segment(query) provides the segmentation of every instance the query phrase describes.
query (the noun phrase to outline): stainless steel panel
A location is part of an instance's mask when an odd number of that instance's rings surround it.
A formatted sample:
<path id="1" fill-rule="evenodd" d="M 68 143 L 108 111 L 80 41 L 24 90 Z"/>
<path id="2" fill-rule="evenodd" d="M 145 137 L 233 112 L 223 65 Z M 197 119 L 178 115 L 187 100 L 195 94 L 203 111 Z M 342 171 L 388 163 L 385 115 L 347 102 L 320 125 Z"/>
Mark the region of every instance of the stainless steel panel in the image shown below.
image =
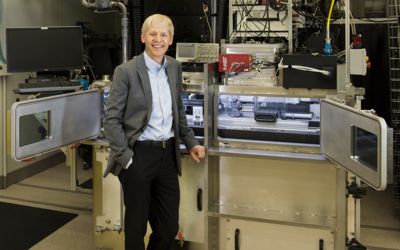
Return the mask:
<path id="1" fill-rule="evenodd" d="M 276 86 L 243 86 L 237 85 L 239 86 L 225 85 L 218 85 L 216 91 L 216 95 L 243 95 L 258 96 L 281 97 L 287 97 L 310 98 L 321 99 L 326 98 L 327 95 L 336 95 L 336 89 L 314 89 L 308 90 L 310 89 L 291 88 L 287 89 L 282 87 Z"/>
<path id="2" fill-rule="evenodd" d="M 239 148 L 256 150 L 285 152 L 294 153 L 319 154 L 320 154 L 320 148 L 319 144 L 290 143 L 266 141 L 245 140 L 231 139 L 217 137 L 215 140 L 214 145 L 217 145 L 228 148 Z M 214 147 L 218 149 L 218 146 Z M 334 163 L 329 163 L 332 164 Z"/>
<path id="3" fill-rule="evenodd" d="M 205 179 L 204 173 L 205 169 L 205 160 L 201 159 L 200 163 L 195 162 L 190 155 L 183 155 L 181 159 L 182 161 L 182 175 L 179 179 L 181 195 L 181 200 L 179 210 L 179 232 L 182 232 L 183 238 L 188 241 L 200 243 L 204 243 L 205 211 L 207 210 L 207 206 L 205 206 L 205 201 L 204 196 L 206 196 L 204 185 Z M 197 197 L 198 189 L 202 189 L 202 199 L 203 207 L 202 211 L 198 211 L 197 206 Z M 178 235 L 175 239 L 179 239 Z"/>
<path id="4" fill-rule="evenodd" d="M 95 229 L 98 225 L 98 219 L 105 215 L 115 217 L 110 214 L 113 213 L 104 206 L 107 201 L 109 206 L 114 206 L 114 212 L 118 212 L 122 205 L 122 200 L 118 203 L 112 203 L 113 197 L 109 197 L 103 193 L 104 187 L 104 182 L 112 181 L 112 180 L 116 181 L 113 186 L 117 188 L 121 186 L 120 185 L 117 177 L 110 175 L 105 179 L 103 177 L 103 170 L 107 163 L 107 159 L 108 153 L 103 151 L 104 152 L 96 152 L 95 147 L 93 147 L 93 216 L 93 231 L 94 235 L 93 239 L 95 247 L 105 249 L 121 250 L 125 249 L 124 242 L 124 230 L 119 234 L 114 234 L 112 230 L 113 229 L 113 225 L 110 220 L 110 224 L 107 224 L 107 228 L 112 231 L 103 232 L 102 234 L 95 234 Z M 114 198 L 120 199 L 119 194 L 121 194 L 117 191 L 113 193 L 108 192 L 108 195 L 118 196 Z M 113 223 L 117 222 L 115 218 Z M 105 221 L 104 218 L 101 220 Z"/>
<path id="5" fill-rule="evenodd" d="M 281 51 L 283 48 L 283 44 L 279 43 L 273 44 L 234 44 L 230 43 L 232 44 L 221 44 L 221 53 L 224 54 L 233 54 L 237 53 L 246 54 L 246 53 L 251 54 L 261 54 L 269 55 L 273 54 L 284 53 Z"/>
<path id="6" fill-rule="evenodd" d="M 245 221 L 231 219 L 226 222 L 226 249 L 235 249 L 235 233 L 236 229 L 239 229 L 238 245 L 239 249 L 263 249 L 267 250 L 288 249 L 304 250 L 319 249 L 319 241 L 322 239 L 324 243 L 323 248 L 325 250 L 334 250 L 335 248 L 334 242 L 335 232 L 330 230 L 321 230 L 309 228 L 300 228 L 288 226 Z"/>
<path id="7" fill-rule="evenodd" d="M 210 209 L 208 213 L 209 217 L 226 218 L 231 218 L 245 220 L 250 221 L 268 223 L 273 224 L 288 225 L 295 226 L 303 228 L 313 228 L 329 230 L 336 230 L 336 218 L 332 217 L 324 216 L 320 216 L 313 214 L 307 214 L 293 213 L 281 211 L 264 209 L 257 209 L 250 207 L 237 207 L 230 206 L 216 205 Z"/>
<path id="8" fill-rule="evenodd" d="M 106 228 L 112 231 L 115 228 L 123 229 L 124 214 L 123 193 L 121 185 L 117 177 L 111 174 L 106 177 L 97 181 L 101 182 L 101 187 L 100 191 L 102 195 L 101 199 L 102 201 L 102 209 L 100 215 L 95 218 L 96 223 L 96 227 L 101 227 Z M 101 149 L 96 149 L 96 154 L 95 158 L 97 162 L 101 163 L 101 166 L 95 166 L 100 169 L 103 174 L 106 168 L 109 156 L 109 153 L 103 148 L 99 148 Z"/>
<path id="9" fill-rule="evenodd" d="M 336 183 L 337 167 L 315 163 L 294 162 L 282 160 L 266 160 L 250 158 L 232 157 L 220 157 L 220 201 L 215 205 L 249 208 L 262 211 L 276 211 L 288 214 L 296 214 L 313 215 L 317 217 L 336 217 Z"/>
<path id="10" fill-rule="evenodd" d="M 294 114 L 288 113 L 284 114 L 290 119 L 284 120 L 280 118 L 273 122 L 260 122 L 255 120 L 253 111 L 248 114 L 244 113 L 241 117 L 218 117 L 218 128 L 223 128 L 233 130 L 265 130 L 288 131 L 310 133 L 314 134 L 319 131 L 319 128 L 312 129 L 308 127 L 309 120 L 304 121 L 291 119 L 293 115 L 298 118 L 307 119 L 311 119 L 312 114 Z M 318 121 L 317 117 L 316 119 L 312 119 Z M 305 117 L 298 117 L 303 116 Z"/>
<path id="11" fill-rule="evenodd" d="M 234 157 L 234 159 L 237 157 L 246 157 L 248 161 L 252 161 L 258 159 L 282 160 L 285 161 L 295 162 L 306 162 L 313 163 L 317 162 L 318 164 L 331 165 L 329 166 L 335 165 L 330 162 L 323 156 L 319 154 L 311 154 L 299 153 L 283 152 L 269 151 L 250 149 L 239 148 L 217 147 L 210 148 L 208 153 L 211 155 Z"/>
<path id="12" fill-rule="evenodd" d="M 183 84 L 183 91 L 184 93 L 197 94 L 203 94 L 204 92 L 204 85 L 188 84 Z"/>
<path id="13" fill-rule="evenodd" d="M 376 190 L 383 190 L 386 188 L 387 174 L 387 125 L 383 118 L 357 110 L 341 104 L 328 100 L 321 100 L 321 135 L 320 139 L 321 145 L 321 153 L 328 158 L 337 164 L 343 167 L 357 176 Z M 375 171 L 352 157 L 352 131 L 355 126 L 374 134 L 377 138 L 377 170 Z"/>
<path id="14" fill-rule="evenodd" d="M 11 155 L 14 160 L 19 161 L 56 150 L 56 149 L 98 136 L 100 132 L 100 92 L 97 90 L 85 91 L 25 101 L 14 103 L 11 109 Z M 20 124 L 20 117 L 41 112 L 50 111 L 50 118 L 51 134 L 49 139 L 44 140 L 24 146 L 19 146 L 20 136 L 20 127 L 24 124 Z"/>

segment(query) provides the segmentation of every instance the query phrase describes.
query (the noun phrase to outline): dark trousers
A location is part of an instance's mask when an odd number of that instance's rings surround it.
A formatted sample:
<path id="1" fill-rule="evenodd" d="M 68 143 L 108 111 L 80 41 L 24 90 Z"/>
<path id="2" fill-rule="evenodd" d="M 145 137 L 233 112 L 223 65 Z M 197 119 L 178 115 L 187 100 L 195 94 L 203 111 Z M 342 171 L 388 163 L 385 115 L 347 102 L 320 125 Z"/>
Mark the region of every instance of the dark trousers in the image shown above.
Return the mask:
<path id="1" fill-rule="evenodd" d="M 122 185 L 124 195 L 125 211 L 125 250 L 145 250 L 144 238 L 147 230 L 147 220 L 150 223 L 152 230 L 147 250 L 166 250 L 170 249 L 179 229 L 178 221 L 179 217 L 179 210 L 180 194 L 178 178 L 176 166 L 175 151 L 173 142 L 167 148 L 157 147 L 138 142 L 133 146 L 134 155 L 132 159 L 132 163 L 127 170 L 122 169 L 118 177 Z"/>

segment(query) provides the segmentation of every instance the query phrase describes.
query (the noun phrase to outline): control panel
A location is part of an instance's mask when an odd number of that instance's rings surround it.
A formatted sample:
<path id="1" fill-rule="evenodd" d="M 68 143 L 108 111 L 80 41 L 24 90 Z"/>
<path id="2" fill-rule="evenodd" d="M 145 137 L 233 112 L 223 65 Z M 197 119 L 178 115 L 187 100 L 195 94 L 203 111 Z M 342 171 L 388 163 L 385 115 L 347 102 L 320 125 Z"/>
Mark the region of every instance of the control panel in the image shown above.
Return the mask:
<path id="1" fill-rule="evenodd" d="M 202 63 L 218 62 L 219 47 L 219 43 L 177 43 L 176 52 L 176 60 L 183 62 L 190 62 L 192 61 Z"/>

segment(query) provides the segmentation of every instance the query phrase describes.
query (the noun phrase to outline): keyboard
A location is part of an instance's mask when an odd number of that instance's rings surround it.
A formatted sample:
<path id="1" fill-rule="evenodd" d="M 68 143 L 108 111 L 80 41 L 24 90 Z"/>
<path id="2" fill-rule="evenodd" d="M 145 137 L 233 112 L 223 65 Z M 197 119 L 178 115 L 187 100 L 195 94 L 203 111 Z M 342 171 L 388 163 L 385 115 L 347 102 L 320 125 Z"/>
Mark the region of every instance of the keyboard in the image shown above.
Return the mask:
<path id="1" fill-rule="evenodd" d="M 71 80 L 73 81 L 58 81 L 52 82 L 30 83 L 22 83 L 18 84 L 18 89 L 14 90 L 15 95 L 16 94 L 32 93 L 49 92 L 69 92 L 74 91 L 82 86 L 80 81 Z"/>

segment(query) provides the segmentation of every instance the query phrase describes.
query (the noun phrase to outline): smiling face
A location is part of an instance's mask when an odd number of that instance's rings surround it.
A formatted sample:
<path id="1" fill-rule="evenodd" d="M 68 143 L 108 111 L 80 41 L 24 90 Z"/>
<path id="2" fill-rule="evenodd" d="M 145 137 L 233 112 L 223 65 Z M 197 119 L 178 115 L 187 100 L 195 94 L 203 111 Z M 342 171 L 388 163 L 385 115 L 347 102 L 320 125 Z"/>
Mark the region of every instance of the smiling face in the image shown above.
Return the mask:
<path id="1" fill-rule="evenodd" d="M 172 43 L 173 39 L 167 26 L 163 26 L 159 27 L 153 25 L 149 25 L 144 35 L 142 32 L 141 36 L 142 42 L 145 43 L 146 49 L 147 54 L 155 61 L 160 64 L 162 63 L 164 55 L 169 47 Z"/>

